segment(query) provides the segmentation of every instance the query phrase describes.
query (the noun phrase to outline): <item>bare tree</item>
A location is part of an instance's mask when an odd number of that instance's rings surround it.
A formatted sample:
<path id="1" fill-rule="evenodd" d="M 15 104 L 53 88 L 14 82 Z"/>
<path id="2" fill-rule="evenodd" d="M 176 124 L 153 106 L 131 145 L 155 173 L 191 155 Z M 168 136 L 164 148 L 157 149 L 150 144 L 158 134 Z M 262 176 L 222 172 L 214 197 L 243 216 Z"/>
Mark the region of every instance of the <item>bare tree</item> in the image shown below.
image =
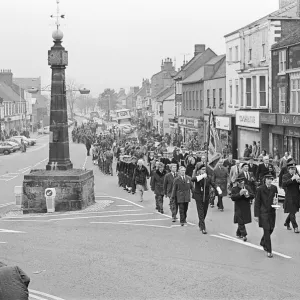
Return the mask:
<path id="1" fill-rule="evenodd" d="M 76 99 L 79 97 L 78 90 L 83 86 L 76 83 L 75 79 L 71 78 L 70 77 L 67 81 L 66 85 L 67 95 L 67 100 L 71 115 L 70 116 L 71 119 L 73 119 L 74 115 L 74 110 Z"/>

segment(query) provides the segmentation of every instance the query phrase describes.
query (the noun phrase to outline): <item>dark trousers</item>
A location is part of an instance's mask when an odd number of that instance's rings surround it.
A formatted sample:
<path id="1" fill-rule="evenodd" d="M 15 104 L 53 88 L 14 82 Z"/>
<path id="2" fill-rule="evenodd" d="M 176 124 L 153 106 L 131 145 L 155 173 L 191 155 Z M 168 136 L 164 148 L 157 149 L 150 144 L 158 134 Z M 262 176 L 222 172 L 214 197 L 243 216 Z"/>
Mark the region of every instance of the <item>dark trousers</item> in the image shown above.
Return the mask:
<path id="1" fill-rule="evenodd" d="M 222 196 L 218 195 L 218 199 L 217 206 L 219 209 L 224 209 L 222 198 L 224 198 Z"/>
<path id="2" fill-rule="evenodd" d="M 247 235 L 246 227 L 245 224 L 238 224 L 238 228 L 236 234 L 238 236 L 246 237 Z"/>
<path id="3" fill-rule="evenodd" d="M 172 213 L 172 218 L 176 218 L 176 216 L 178 212 L 178 204 L 176 199 L 174 199 L 170 198 L 170 209 Z"/>
<path id="4" fill-rule="evenodd" d="M 158 206 L 158 210 L 159 212 L 163 212 L 163 197 L 165 196 L 161 195 L 156 195 L 157 199 Z"/>
<path id="5" fill-rule="evenodd" d="M 158 198 L 156 194 L 155 195 L 156 209 L 158 210 L 159 209 Z"/>
<path id="6" fill-rule="evenodd" d="M 187 213 L 189 203 L 187 202 L 183 202 L 185 203 L 178 203 L 179 209 L 180 219 L 180 223 L 186 223 Z"/>
<path id="7" fill-rule="evenodd" d="M 206 228 L 205 224 L 205 220 L 207 213 L 209 202 L 208 195 L 207 198 L 206 198 L 204 203 L 203 200 L 203 199 L 196 200 L 196 204 L 197 208 L 199 223 L 199 227 L 201 230 L 205 230 Z"/>
<path id="8" fill-rule="evenodd" d="M 87 156 L 90 156 L 90 148 L 87 148 Z"/>
<path id="9" fill-rule="evenodd" d="M 260 245 L 265 248 L 266 251 L 270 253 L 272 253 L 271 239 L 271 235 L 273 231 L 273 229 L 264 229 L 264 234 L 261 240 Z"/>
<path id="10" fill-rule="evenodd" d="M 289 213 L 289 214 L 286 220 L 286 224 L 289 225 L 291 222 L 293 227 L 294 229 L 299 227 L 298 226 L 298 225 L 296 221 L 296 214 L 294 213 Z"/>

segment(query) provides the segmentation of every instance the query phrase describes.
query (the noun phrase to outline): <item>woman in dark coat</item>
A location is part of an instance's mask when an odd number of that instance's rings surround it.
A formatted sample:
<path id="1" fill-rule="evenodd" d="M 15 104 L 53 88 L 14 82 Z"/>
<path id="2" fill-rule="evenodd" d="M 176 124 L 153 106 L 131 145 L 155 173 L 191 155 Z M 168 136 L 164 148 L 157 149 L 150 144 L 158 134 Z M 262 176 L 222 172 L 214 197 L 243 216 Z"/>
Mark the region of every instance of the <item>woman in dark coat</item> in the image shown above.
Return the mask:
<path id="1" fill-rule="evenodd" d="M 283 176 L 282 181 L 282 185 L 285 190 L 284 212 L 289 214 L 284 224 L 289 231 L 291 222 L 295 233 L 299 233 L 298 226 L 296 219 L 296 213 L 299 212 L 300 194 L 300 178 L 296 171 L 296 165 L 294 161 L 287 163 L 288 173 Z"/>
<path id="2" fill-rule="evenodd" d="M 197 163 L 194 173 L 194 177 L 190 180 L 195 183 L 195 186 L 193 196 L 196 202 L 199 221 L 199 229 L 203 232 L 201 233 L 206 234 L 205 218 L 206 218 L 209 203 L 210 195 L 209 196 L 211 187 L 212 188 L 216 189 L 217 188 L 215 184 L 212 180 L 210 176 L 207 175 L 206 170 L 206 166 L 200 163 Z"/>
<path id="3" fill-rule="evenodd" d="M 165 169 L 164 168 L 164 164 L 160 162 L 158 166 L 158 170 L 155 170 L 157 171 L 153 173 L 153 177 L 151 183 L 151 189 L 153 190 L 156 197 L 157 202 L 158 206 L 158 212 L 162 213 L 163 214 L 164 212 L 163 207 L 164 187 L 164 180 L 165 176 L 167 173 Z"/>
<path id="4" fill-rule="evenodd" d="M 247 241 L 247 233 L 245 225 L 251 222 L 251 206 L 250 202 L 254 197 L 254 195 L 249 187 L 245 185 L 246 178 L 245 178 L 243 173 L 240 173 L 238 177 L 237 176 L 238 186 L 233 187 L 231 197 L 232 201 L 234 201 L 234 223 L 239 225 L 236 234 L 237 238 L 243 238 L 244 241 Z"/>
<path id="5" fill-rule="evenodd" d="M 193 172 L 195 168 L 195 158 L 193 157 L 189 157 L 187 161 L 186 171 L 186 175 L 190 177 L 194 176 L 193 175 Z"/>

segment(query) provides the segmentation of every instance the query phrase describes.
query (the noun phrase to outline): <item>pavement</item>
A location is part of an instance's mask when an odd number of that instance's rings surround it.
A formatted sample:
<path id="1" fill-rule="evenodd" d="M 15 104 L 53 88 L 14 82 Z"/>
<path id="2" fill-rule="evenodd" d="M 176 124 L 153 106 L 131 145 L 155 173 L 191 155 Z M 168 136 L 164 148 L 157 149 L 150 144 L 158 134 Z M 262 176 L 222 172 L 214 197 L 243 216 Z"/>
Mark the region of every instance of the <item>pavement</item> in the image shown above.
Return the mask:
<path id="1" fill-rule="evenodd" d="M 188 225 L 183 227 L 171 222 L 168 200 L 164 204 L 165 215 L 157 213 L 155 209 L 154 196 L 151 191 L 146 192 L 144 202 L 139 202 L 136 195 L 132 195 L 117 186 L 117 176 L 103 175 L 98 168 L 92 164 L 91 157 L 86 157 L 84 145 L 70 142 L 71 159 L 76 168 L 83 167 L 94 170 L 96 203 L 83 211 L 34 215 L 23 215 L 10 203 L 14 201 L 13 187 L 22 184 L 23 175 L 31 168 L 43 168 L 47 162 L 48 150 L 48 137 L 42 137 L 39 141 L 36 149 L 21 154 L 12 159 L 8 156 L 0 157 L 1 175 L 14 174 L 18 176 L 0 177 L 1 196 L 0 201 L 0 211 L 2 215 L 0 222 L 0 260 L 8 264 L 18 264 L 30 277 L 30 299 L 80 300 L 117 299 L 181 299 L 240 299 L 300 299 L 300 290 L 299 286 L 300 268 L 299 235 L 285 229 L 283 225 L 285 216 L 282 209 L 278 210 L 276 227 L 272 237 L 274 257 L 269 259 L 259 245 L 262 231 L 255 222 L 247 225 L 248 235 L 248 242 L 243 242 L 235 238 L 236 225 L 233 224 L 233 202 L 228 198 L 224 199 L 225 211 L 221 212 L 214 208 L 209 209 L 206 221 L 208 234 L 204 236 L 198 229 L 195 201 L 191 202 L 188 213 Z"/>

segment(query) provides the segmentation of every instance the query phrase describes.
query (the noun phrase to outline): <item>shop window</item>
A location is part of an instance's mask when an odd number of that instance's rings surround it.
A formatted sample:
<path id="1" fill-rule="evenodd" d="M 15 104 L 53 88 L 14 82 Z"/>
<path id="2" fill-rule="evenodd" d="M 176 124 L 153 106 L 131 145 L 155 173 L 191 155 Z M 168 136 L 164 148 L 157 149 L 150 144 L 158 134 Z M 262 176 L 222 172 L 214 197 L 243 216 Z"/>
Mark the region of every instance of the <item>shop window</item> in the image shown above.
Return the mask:
<path id="1" fill-rule="evenodd" d="M 279 90 L 279 113 L 286 113 L 286 87 L 280 87 Z"/>
<path id="2" fill-rule="evenodd" d="M 216 108 L 216 91 L 217 90 L 213 89 L 213 108 Z"/>
<path id="3" fill-rule="evenodd" d="M 240 106 L 243 107 L 244 105 L 244 82 L 242 77 L 240 80 Z"/>
<path id="4" fill-rule="evenodd" d="M 285 72 L 286 70 L 286 50 L 283 50 L 279 51 L 279 72 L 282 73 L 280 72 Z"/>
<path id="5" fill-rule="evenodd" d="M 207 108 L 210 108 L 210 90 L 207 90 Z"/>
<path id="6" fill-rule="evenodd" d="M 259 76 L 259 86 L 260 102 L 260 107 L 265 107 L 267 106 L 266 99 L 266 77 L 264 76 Z"/>
<path id="7" fill-rule="evenodd" d="M 251 95 L 251 78 L 246 78 L 246 105 L 247 107 L 251 107 L 252 98 Z"/>

